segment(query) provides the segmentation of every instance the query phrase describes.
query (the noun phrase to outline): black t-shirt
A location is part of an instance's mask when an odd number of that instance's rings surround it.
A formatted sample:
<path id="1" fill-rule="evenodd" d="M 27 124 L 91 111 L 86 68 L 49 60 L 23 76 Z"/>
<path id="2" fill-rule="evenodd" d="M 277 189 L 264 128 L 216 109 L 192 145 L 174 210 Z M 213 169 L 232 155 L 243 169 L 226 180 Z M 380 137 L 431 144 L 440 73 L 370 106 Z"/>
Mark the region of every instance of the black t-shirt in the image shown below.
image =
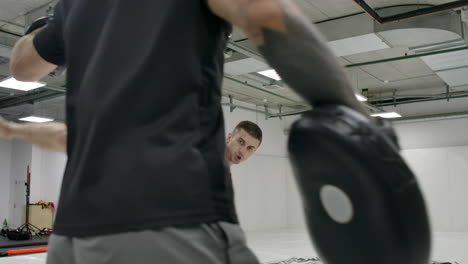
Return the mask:
<path id="1" fill-rule="evenodd" d="M 56 5 L 54 20 L 34 38 L 34 44 L 40 55 L 49 62 L 67 66 L 67 92 L 68 160 L 62 186 L 54 230 L 56 234 L 80 237 L 158 228 L 168 226 L 195 225 L 203 222 L 218 221 L 237 222 L 232 195 L 232 187 L 225 180 L 229 173 L 224 161 L 224 124 L 221 106 L 221 84 L 223 73 L 223 53 L 231 26 L 210 12 L 205 0 L 144 0 L 124 1 L 63 0 Z"/>

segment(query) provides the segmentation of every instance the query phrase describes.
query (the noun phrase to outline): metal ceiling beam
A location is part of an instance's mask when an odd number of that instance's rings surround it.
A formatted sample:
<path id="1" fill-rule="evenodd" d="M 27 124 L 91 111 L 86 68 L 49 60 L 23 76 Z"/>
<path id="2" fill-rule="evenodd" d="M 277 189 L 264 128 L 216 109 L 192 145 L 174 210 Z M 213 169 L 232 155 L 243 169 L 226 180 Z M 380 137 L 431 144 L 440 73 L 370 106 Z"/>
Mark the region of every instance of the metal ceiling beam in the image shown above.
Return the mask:
<path id="1" fill-rule="evenodd" d="M 264 114 L 266 114 L 265 112 L 257 109 L 247 107 L 240 105 L 239 105 L 232 103 L 223 103 L 220 105 L 225 106 L 229 106 L 231 110 L 232 113 L 234 109 L 241 109 L 253 112 Z"/>
<path id="2" fill-rule="evenodd" d="M 361 67 L 362 66 L 377 64 L 404 60 L 422 57 L 440 54 L 450 53 L 458 51 L 467 50 L 468 50 L 468 46 L 465 47 L 457 48 L 438 51 L 431 52 L 405 56 L 391 58 L 372 61 L 371 61 L 360 63 L 346 65 L 345 68 Z"/>
<path id="3" fill-rule="evenodd" d="M 12 32 L 8 31 L 4 29 L 0 29 L 0 32 L 6 34 L 19 38 L 23 36 L 22 35 Z"/>
<path id="4" fill-rule="evenodd" d="M 264 107 L 265 111 L 259 110 L 257 108 L 253 108 L 240 105 L 236 104 L 232 102 L 232 97 L 229 97 L 230 102 L 228 103 L 223 103 L 220 105 L 225 106 L 229 106 L 230 108 L 230 112 L 233 112 L 235 108 L 236 109 L 241 109 L 257 113 L 265 115 L 265 118 L 268 119 L 272 117 L 279 117 L 281 120 L 283 115 L 282 112 L 282 107 L 280 104 L 279 107 L 278 114 L 272 114 L 269 112 L 271 108 L 267 107 L 269 106 L 267 105 L 262 106 Z"/>
<path id="5" fill-rule="evenodd" d="M 300 115 L 307 112 L 312 110 L 314 108 L 309 106 L 304 110 L 294 111 L 277 114 L 270 115 L 271 118 L 280 117 L 291 116 Z M 378 107 L 366 102 L 362 104 L 367 108 L 376 112 L 386 112 Z"/>
<path id="6" fill-rule="evenodd" d="M 46 90 L 42 90 L 37 92 L 24 95 L 16 97 L 3 100 L 0 101 L 0 109 L 16 106 L 21 105 L 27 103 L 32 103 L 37 101 L 41 101 L 54 98 L 59 96 L 63 96 L 63 93 L 61 92 Z"/>
<path id="7" fill-rule="evenodd" d="M 417 99 L 404 100 L 397 100 L 392 102 L 384 103 L 376 103 L 375 105 L 379 107 L 391 106 L 398 105 L 409 104 L 426 102 L 435 101 L 444 101 L 461 98 L 468 98 L 468 93 L 464 93 L 459 95 L 454 95 L 452 94 L 448 96 L 442 95 L 444 96 L 437 97 Z"/>
<path id="8" fill-rule="evenodd" d="M 401 124 L 412 123 L 421 122 L 436 121 L 447 120 L 460 119 L 464 119 L 468 118 L 468 112 L 458 112 L 456 113 L 444 114 L 434 115 L 430 115 L 414 117 L 406 118 L 401 118 L 393 120 L 392 121 L 393 124 Z"/>
<path id="9" fill-rule="evenodd" d="M 382 17 L 372 8 L 363 0 L 352 0 L 357 4 L 367 13 L 374 18 L 374 20 L 381 24 L 383 24 L 400 21 L 405 19 L 412 18 L 418 16 L 426 15 L 444 11 L 457 8 L 463 7 L 468 5 L 468 0 L 461 0 L 439 5 L 434 6 L 416 10 L 408 12 L 390 16 Z"/>
<path id="10" fill-rule="evenodd" d="M 376 11 L 372 8 L 363 0 L 352 0 L 357 4 L 368 14 L 372 17 L 378 22 L 381 24 L 382 24 L 382 19 Z"/>
<path id="11" fill-rule="evenodd" d="M 40 88 L 42 89 L 58 92 L 62 93 L 62 94 L 66 93 L 66 88 L 64 87 L 55 86 L 51 85 L 47 85 L 43 87 Z"/>
<path id="12" fill-rule="evenodd" d="M 285 117 L 291 116 L 300 115 L 307 112 L 312 110 L 312 107 L 308 107 L 307 109 L 303 110 L 287 112 L 281 113 L 281 116 L 280 114 L 276 114 L 270 115 L 270 118 L 274 118 Z"/>
<path id="13" fill-rule="evenodd" d="M 261 55 L 256 52 L 252 50 L 242 46 L 237 43 L 233 42 L 234 41 L 230 41 L 226 44 L 228 48 L 233 50 L 248 57 L 254 58 L 262 62 L 266 62 L 266 61 Z"/>
<path id="14" fill-rule="evenodd" d="M 458 8 L 468 5 L 468 0 L 459 0 L 461 1 L 457 1 L 444 4 L 425 8 L 408 12 L 407 13 L 399 14 L 383 18 L 384 23 L 387 23 L 394 22 L 414 17 L 419 16 L 426 15 Z"/>
<path id="15" fill-rule="evenodd" d="M 303 105 L 303 103 L 293 100 L 289 98 L 272 92 L 255 86 L 245 82 L 243 82 L 234 78 L 228 76 L 224 76 L 224 78 L 245 86 L 271 95 L 287 100 L 296 104 Z"/>
<path id="16" fill-rule="evenodd" d="M 428 94 L 410 94 L 396 95 L 394 91 L 394 96 L 380 97 L 376 98 L 376 100 L 370 100 L 370 104 L 371 103 L 377 106 L 388 106 L 396 104 L 400 104 L 411 103 L 414 101 L 419 102 L 422 100 L 449 100 L 453 98 L 460 98 L 468 96 L 468 90 L 450 91 L 450 89 L 457 89 L 468 88 L 468 85 L 458 86 L 450 87 L 446 86 L 446 93 Z"/>

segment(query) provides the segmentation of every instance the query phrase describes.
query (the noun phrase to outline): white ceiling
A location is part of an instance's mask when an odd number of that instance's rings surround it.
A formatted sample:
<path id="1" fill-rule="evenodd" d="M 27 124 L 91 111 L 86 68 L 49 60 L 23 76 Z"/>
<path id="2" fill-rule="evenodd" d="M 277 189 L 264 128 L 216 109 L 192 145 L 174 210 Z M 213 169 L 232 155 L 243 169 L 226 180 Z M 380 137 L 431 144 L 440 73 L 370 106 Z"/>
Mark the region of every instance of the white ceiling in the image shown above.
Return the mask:
<path id="1" fill-rule="evenodd" d="M 317 22 L 325 20 L 362 12 L 363 11 L 353 0 L 293 0 L 301 9 L 313 22 Z M 439 5 L 447 3 L 454 2 L 454 0 L 416 0 L 412 1 L 404 0 L 366 0 L 366 3 L 373 8 L 381 8 L 400 5 L 416 4 L 423 5 Z"/>
<path id="2" fill-rule="evenodd" d="M 446 92 L 446 82 L 440 77 L 444 75 L 435 71 L 428 62 L 420 58 L 402 60 L 350 68 L 344 68 L 356 92 L 364 92 L 371 101 L 379 101 L 388 99 L 395 95 L 399 98 L 404 96 L 423 95 L 432 95 Z M 265 66 L 244 55 L 234 52 L 234 56 L 227 60 L 226 70 L 231 74 L 225 80 L 223 86 L 223 95 L 227 96 L 232 95 L 234 99 L 263 107 L 266 103 L 274 112 L 281 104 L 286 111 L 294 111 L 307 107 L 302 99 L 282 83 L 262 78 L 254 74 L 248 76 L 243 74 L 254 72 Z M 367 40 L 357 44 L 350 40 L 339 41 L 331 44 L 337 52 L 340 64 L 344 66 L 353 64 L 412 55 L 411 51 L 405 46 L 424 44 L 424 34 L 429 33 L 414 29 L 408 29 L 403 36 L 396 31 L 391 31 L 373 34 Z M 26 21 L 25 16 L 49 4 L 52 0 L 0 0 L 0 44 L 11 46 L 18 35 L 22 34 Z M 353 0 L 293 0 L 308 17 L 313 22 L 318 22 L 364 12 Z M 451 102 L 441 101 L 436 101 L 425 104 L 405 105 L 404 110 L 406 116 L 411 116 L 425 114 L 468 111 L 468 104 L 456 103 Z M 455 0 L 415 0 L 411 2 L 407 0 L 365 0 L 373 8 L 383 8 L 392 6 L 413 4 L 428 5 L 437 5 L 451 2 Z M 50 113 L 63 117 L 63 97 L 51 101 L 41 103 L 41 111 L 46 112 L 49 104 Z M 242 33 L 236 29 L 233 34 L 231 41 L 242 47 L 254 53 L 259 54 Z M 23 113 L 29 111 L 40 111 L 33 107 L 26 105 L 14 108 L 0 109 L 0 113 Z M 443 41 L 460 38 L 455 34 L 447 31 L 435 30 L 431 33 Z M 468 73 L 462 70 L 448 73 L 450 78 L 462 82 L 468 82 Z M 12 90 L 0 89 L 0 106 L 3 99 L 25 95 L 21 91 L 11 95 Z M 56 86 L 61 86 L 65 84 L 64 77 L 56 78 L 46 78 L 47 83 Z M 0 77 L 9 75 L 8 65 L 0 60 Z M 458 63 L 467 63 L 468 58 L 460 57 Z M 450 88 L 449 91 L 460 91 L 466 88 Z M 378 40 L 391 40 L 392 45 Z M 380 42 L 382 47 L 375 48 Z"/>

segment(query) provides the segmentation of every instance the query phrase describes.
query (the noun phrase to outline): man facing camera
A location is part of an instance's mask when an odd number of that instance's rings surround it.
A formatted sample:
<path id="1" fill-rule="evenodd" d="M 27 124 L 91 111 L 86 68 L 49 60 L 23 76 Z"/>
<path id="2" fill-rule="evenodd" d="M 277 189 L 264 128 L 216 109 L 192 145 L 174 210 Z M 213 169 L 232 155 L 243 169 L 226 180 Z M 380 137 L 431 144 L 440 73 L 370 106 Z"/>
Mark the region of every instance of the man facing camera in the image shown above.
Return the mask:
<path id="1" fill-rule="evenodd" d="M 248 159 L 259 147 L 262 141 L 262 131 L 258 125 L 252 122 L 248 121 L 242 121 L 236 126 L 232 132 L 228 134 L 226 141 L 225 156 L 225 160 L 230 168 L 233 164 L 238 164 Z"/>

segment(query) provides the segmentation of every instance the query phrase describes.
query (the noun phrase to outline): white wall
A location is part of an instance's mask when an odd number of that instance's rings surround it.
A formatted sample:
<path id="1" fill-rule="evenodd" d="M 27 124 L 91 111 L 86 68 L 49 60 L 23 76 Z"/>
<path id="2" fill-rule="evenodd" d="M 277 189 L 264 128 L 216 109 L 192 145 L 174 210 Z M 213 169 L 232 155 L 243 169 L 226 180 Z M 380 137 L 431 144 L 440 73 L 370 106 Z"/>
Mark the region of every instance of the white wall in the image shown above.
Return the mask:
<path id="1" fill-rule="evenodd" d="M 304 229 L 306 228 L 305 224 L 305 220 L 303 211 L 302 202 L 293 173 L 291 166 L 289 166 L 286 176 L 287 176 L 287 195 L 286 199 L 287 203 L 287 228 L 294 229 Z"/>
<path id="2" fill-rule="evenodd" d="M 36 147 L 33 147 L 32 152 L 32 168 L 33 182 L 32 184 L 34 187 L 31 192 L 31 202 L 35 203 L 40 200 L 48 202 L 54 202 L 57 207 L 58 205 L 58 201 L 61 184 L 66 163 L 67 158 L 65 154 L 44 151 Z"/>
<path id="3" fill-rule="evenodd" d="M 448 147 L 446 148 L 414 149 L 403 151 L 403 155 L 418 178 L 422 190 L 425 196 L 432 224 L 433 230 L 437 232 L 468 232 L 468 212 L 466 205 L 466 201 L 468 201 L 468 192 L 466 191 L 468 186 L 468 147 Z"/>
<path id="4" fill-rule="evenodd" d="M 10 192 L 9 215 L 9 221 L 10 227 L 17 227 L 22 224 L 21 221 L 23 207 L 26 203 L 26 188 L 25 184 L 27 179 L 27 166 L 31 165 L 32 152 L 32 148 L 31 144 L 25 143 L 16 139 L 11 142 L 12 146 L 11 151 L 10 174 Z"/>
<path id="5" fill-rule="evenodd" d="M 261 146 L 251 158 L 243 163 L 232 167 L 232 173 L 237 209 L 242 227 L 246 230 L 261 230 L 286 228 L 288 223 L 287 214 L 287 198 L 289 162 L 286 156 L 286 137 L 284 133 L 284 129 L 285 123 L 277 118 L 265 120 L 265 115 L 241 109 L 236 109 L 231 113 L 228 107 L 224 107 L 226 129 L 226 133 L 230 132 L 240 121 L 247 120 L 257 123 L 263 131 L 263 140 Z M 253 107 L 255 106 L 244 104 L 245 106 Z M 235 104 L 241 104 L 239 101 Z"/>
<path id="6" fill-rule="evenodd" d="M 3 224 L 3 219 L 7 219 L 10 227 L 17 227 L 22 224 L 22 209 L 26 202 L 26 189 L 25 185 L 27 177 L 27 166 L 30 165 L 31 176 L 30 203 L 35 203 L 41 200 L 49 202 L 53 202 L 57 204 L 62 176 L 66 160 L 66 156 L 62 154 L 46 152 L 34 147 L 30 144 L 17 140 L 0 140 L 0 220 Z"/>
<path id="7" fill-rule="evenodd" d="M 263 143 L 251 159 L 242 164 L 232 166 L 233 180 L 236 196 L 236 203 L 241 223 L 245 230 L 289 228 L 305 228 L 301 202 L 287 156 L 286 145 L 287 137 L 283 131 L 295 118 L 287 120 L 272 119 L 266 120 L 264 115 L 236 108 L 231 114 L 228 107 L 224 107 L 226 128 L 227 132 L 231 131 L 239 121 L 248 120 L 258 123 L 264 133 Z M 403 149 L 402 153 L 417 176 L 427 200 L 434 231 L 468 232 L 468 211 L 465 206 L 468 196 L 466 189 L 468 185 L 468 119 L 450 120 L 395 125 Z M 63 170 L 67 158 L 60 154 L 44 152 L 19 141 L 0 141 L 0 221 L 7 217 L 12 226 L 20 224 L 21 212 L 17 209 L 24 205 L 24 183 L 26 179 L 26 165 L 32 164 L 32 181 L 31 203 L 40 200 L 57 202 Z M 9 191 L 4 186 L 10 186 Z"/>
<path id="8" fill-rule="evenodd" d="M 287 156 L 286 144 L 287 138 L 284 131 L 295 118 L 281 121 L 277 118 L 266 120 L 264 115 L 236 108 L 231 114 L 228 107 L 224 107 L 226 128 L 226 132 L 230 132 L 239 121 L 246 120 L 257 122 L 264 132 L 264 138 L 261 146 L 251 159 L 240 165 L 234 165 L 232 169 L 237 209 L 242 226 L 247 230 L 290 228 L 299 229 L 305 228 L 301 202 Z M 468 201 L 468 196 L 464 186 L 468 186 L 468 132 L 468 119 L 425 122 L 406 124 L 397 124 L 396 128 L 404 151 L 402 153 L 417 176 L 427 200 L 433 226 L 435 231 L 468 232 L 468 210 L 462 210 L 464 201 Z M 31 164 L 32 170 L 31 203 L 38 200 L 51 201 L 57 203 L 63 171 L 66 160 L 65 155 L 45 152 L 18 141 L 0 141 L 0 164 L 6 164 L 0 168 L 0 174 L 11 176 L 0 178 L 2 184 L 0 189 L 10 185 L 10 189 L 0 192 L 0 217 L 8 217 L 12 226 L 19 223 L 20 213 L 14 208 L 14 204 L 18 207 L 24 205 L 24 184 L 27 164 Z M 9 205 L 9 211 L 1 208 Z M 11 158 L 7 153 L 11 148 Z"/>
<path id="9" fill-rule="evenodd" d="M 468 194 L 466 190 L 468 186 L 468 119 L 454 119 L 452 120 L 430 121 L 405 124 L 396 124 L 396 128 L 399 135 L 401 144 L 404 150 L 402 153 L 418 179 L 426 199 L 431 219 L 433 230 L 437 232 L 468 232 L 468 210 L 466 210 L 466 201 L 468 201 Z"/>
<path id="10" fill-rule="evenodd" d="M 10 140 L 4 140 L 0 139 L 0 225 L 2 225 L 4 219 L 9 219 L 10 190 L 10 175 L 11 153 L 11 149 L 12 145 Z"/>
<path id="11" fill-rule="evenodd" d="M 287 190 L 286 199 L 287 205 L 287 209 L 286 213 L 287 217 L 287 228 L 292 229 L 306 229 L 305 221 L 305 217 L 303 211 L 302 200 L 297 187 L 292 168 L 290 165 L 289 160 L 288 162 L 286 176 Z M 301 117 L 297 115 L 288 117 L 284 121 L 285 128 L 288 132 L 293 123 Z"/>
<path id="12" fill-rule="evenodd" d="M 403 149 L 415 149 L 432 148 L 454 146 L 468 146 L 468 119 L 453 119 L 449 120 L 432 121 L 409 123 L 396 123 L 395 128 L 400 138 L 400 143 Z"/>

